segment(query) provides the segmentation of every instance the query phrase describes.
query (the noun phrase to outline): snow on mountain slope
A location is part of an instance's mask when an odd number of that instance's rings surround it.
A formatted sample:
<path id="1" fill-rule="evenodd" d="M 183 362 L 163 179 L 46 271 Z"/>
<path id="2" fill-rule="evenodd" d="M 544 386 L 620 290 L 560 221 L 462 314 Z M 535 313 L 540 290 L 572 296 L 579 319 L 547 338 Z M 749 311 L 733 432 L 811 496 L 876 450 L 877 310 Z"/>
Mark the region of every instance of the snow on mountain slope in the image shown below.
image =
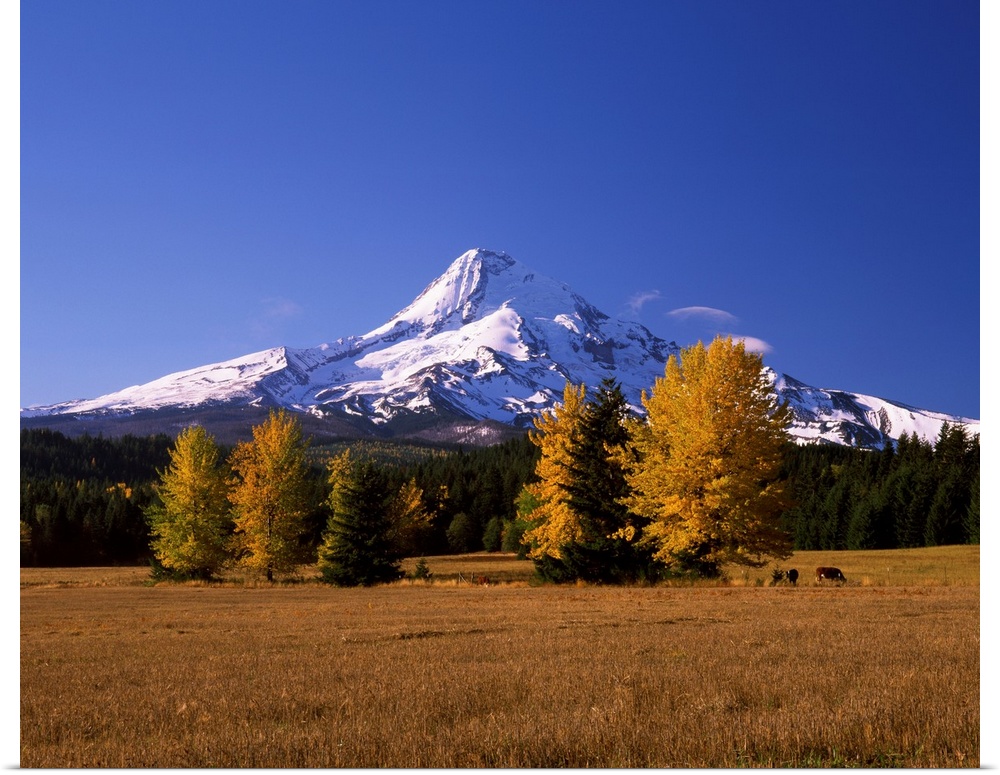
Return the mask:
<path id="1" fill-rule="evenodd" d="M 932 442 L 937 438 L 944 424 L 962 424 L 973 434 L 979 434 L 979 421 L 921 409 L 871 396 L 845 391 L 813 388 L 791 377 L 767 370 L 777 395 L 790 403 L 794 418 L 789 432 L 800 443 L 828 442 L 865 447 L 882 447 L 886 438 L 897 439 L 905 433 Z"/>
<path id="2" fill-rule="evenodd" d="M 638 410 L 641 396 L 662 373 L 668 356 L 680 352 L 676 344 L 660 339 L 643 326 L 609 318 L 559 281 L 537 274 L 504 253 L 473 249 L 459 257 L 408 306 L 372 332 L 301 350 L 281 347 L 170 375 L 102 397 L 22 410 L 22 418 L 69 414 L 134 413 L 152 409 L 222 405 L 280 406 L 321 416 L 359 417 L 383 425 L 402 417 L 443 412 L 476 421 L 490 420 L 522 427 L 561 399 L 566 381 L 596 387 L 606 376 L 618 380 L 628 401 Z M 876 446 L 907 431 L 933 440 L 944 422 L 964 421 L 976 433 L 979 422 L 916 409 L 869 396 L 815 388 L 768 370 L 777 394 L 791 402 L 796 418 L 790 433 L 799 441 Z"/>
<path id="3" fill-rule="evenodd" d="M 133 412 L 139 410 L 177 406 L 184 407 L 238 400 L 254 403 L 261 400 L 257 390 L 263 378 L 271 374 L 279 373 L 287 367 L 285 348 L 275 348 L 226 361 L 171 374 L 148 383 L 127 388 L 98 398 L 73 400 L 44 407 L 32 407 L 21 410 L 21 417 L 100 412 Z"/>
<path id="4" fill-rule="evenodd" d="M 605 377 L 616 377 L 637 407 L 640 394 L 662 371 L 668 355 L 677 351 L 676 345 L 662 341 L 640 325 L 611 320 L 561 283 L 533 272 L 506 254 L 477 250 L 462 255 L 409 305 L 380 327 L 363 336 L 340 340 L 309 351 L 296 351 L 296 361 L 305 364 L 303 379 L 277 382 L 281 375 L 267 376 L 262 385 L 278 404 L 311 411 L 345 411 L 369 416 L 376 422 L 386 422 L 401 412 L 443 407 L 474 419 L 525 425 L 531 417 L 561 398 L 566 381 L 596 385 Z"/>

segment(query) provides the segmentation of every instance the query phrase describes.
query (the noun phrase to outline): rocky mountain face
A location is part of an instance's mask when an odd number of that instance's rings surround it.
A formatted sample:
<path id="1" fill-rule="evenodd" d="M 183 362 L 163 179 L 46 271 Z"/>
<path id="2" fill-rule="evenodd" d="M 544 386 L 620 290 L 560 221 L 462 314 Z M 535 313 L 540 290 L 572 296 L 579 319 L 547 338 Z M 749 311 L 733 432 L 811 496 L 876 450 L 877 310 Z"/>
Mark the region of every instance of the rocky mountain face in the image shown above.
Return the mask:
<path id="1" fill-rule="evenodd" d="M 539 275 L 501 251 L 472 250 L 459 257 L 412 302 L 383 325 L 362 336 L 352 336 L 308 349 L 280 347 L 177 373 L 104 396 L 21 410 L 21 427 L 51 427 L 74 435 L 81 432 L 117 434 L 152 428 L 172 434 L 193 421 L 205 425 L 221 439 L 240 438 L 274 406 L 301 413 L 306 432 L 320 438 L 366 435 L 397 436 L 474 444 L 493 443 L 531 425 L 532 418 L 561 400 L 566 381 L 596 387 L 607 376 L 618 380 L 628 401 L 638 410 L 641 396 L 663 372 L 668 357 L 679 352 L 678 344 L 658 338 L 642 325 L 609 318 L 561 282 Z M 934 439 L 944 422 L 962 422 L 978 433 L 978 422 L 923 410 L 869 396 L 810 387 L 786 375 L 767 370 L 777 395 L 790 401 L 796 417 L 790 434 L 801 443 L 823 442 L 876 448 L 906 432 Z"/>

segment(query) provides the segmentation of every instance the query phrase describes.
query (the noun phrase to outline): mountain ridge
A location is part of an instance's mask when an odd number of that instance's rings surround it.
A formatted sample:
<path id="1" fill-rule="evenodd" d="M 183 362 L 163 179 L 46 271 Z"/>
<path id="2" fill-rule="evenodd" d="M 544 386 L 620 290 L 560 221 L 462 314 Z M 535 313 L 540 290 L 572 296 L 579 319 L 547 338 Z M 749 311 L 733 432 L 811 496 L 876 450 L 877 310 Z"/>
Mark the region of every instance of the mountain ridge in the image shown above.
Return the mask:
<path id="1" fill-rule="evenodd" d="M 346 432 L 391 435 L 406 427 L 402 434 L 433 433 L 433 426 L 464 428 L 465 437 L 478 437 L 470 428 L 483 427 L 482 444 L 498 439 L 507 431 L 530 427 L 532 419 L 561 400 L 566 381 L 596 387 L 606 376 L 617 380 L 634 410 L 641 411 L 641 395 L 661 375 L 668 357 L 680 353 L 680 346 L 656 336 L 640 324 L 611 318 L 559 281 L 535 272 L 503 252 L 475 249 L 460 255 L 412 301 L 384 324 L 361 336 L 347 336 L 310 348 L 277 347 L 172 374 L 99 397 L 21 409 L 22 427 L 65 423 L 56 418 L 115 427 L 152 412 L 198 413 L 203 423 L 212 410 L 281 407 L 311 416 L 315 424 Z M 978 422 L 857 393 L 811 387 L 792 377 L 765 369 L 776 393 L 791 403 L 795 419 L 789 433 L 798 443 L 835 443 L 878 448 L 904 432 L 934 438 L 944 422 L 961 423 L 978 433 Z"/>

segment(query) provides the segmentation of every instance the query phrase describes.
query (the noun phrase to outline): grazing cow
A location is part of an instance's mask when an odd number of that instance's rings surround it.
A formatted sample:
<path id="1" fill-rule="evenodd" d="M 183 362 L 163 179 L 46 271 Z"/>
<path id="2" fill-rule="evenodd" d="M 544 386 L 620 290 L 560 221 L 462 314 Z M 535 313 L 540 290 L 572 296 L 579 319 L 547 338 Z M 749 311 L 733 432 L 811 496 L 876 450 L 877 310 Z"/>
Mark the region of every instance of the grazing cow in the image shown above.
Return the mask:
<path id="1" fill-rule="evenodd" d="M 799 575 L 797 570 L 793 568 L 789 570 L 784 574 L 792 586 L 795 586 Z"/>
<path id="2" fill-rule="evenodd" d="M 490 579 L 485 576 L 478 576 L 476 580 L 476 585 L 486 586 L 490 586 Z"/>
<path id="3" fill-rule="evenodd" d="M 818 567 L 816 570 L 817 583 L 824 580 L 837 581 L 846 583 L 847 580 L 839 568 L 831 567 Z"/>

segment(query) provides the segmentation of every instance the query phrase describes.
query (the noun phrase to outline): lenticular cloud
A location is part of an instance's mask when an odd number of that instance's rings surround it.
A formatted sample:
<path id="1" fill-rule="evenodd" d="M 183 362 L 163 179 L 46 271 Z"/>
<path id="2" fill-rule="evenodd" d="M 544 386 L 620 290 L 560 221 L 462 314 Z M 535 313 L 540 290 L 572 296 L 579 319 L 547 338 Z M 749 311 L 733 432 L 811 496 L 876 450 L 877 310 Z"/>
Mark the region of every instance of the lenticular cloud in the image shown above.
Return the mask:
<path id="1" fill-rule="evenodd" d="M 672 318 L 687 322 L 691 320 L 712 322 L 716 324 L 731 323 L 737 322 L 737 317 L 728 312 L 711 307 L 701 306 L 690 306 L 672 310 L 666 314 Z"/>

